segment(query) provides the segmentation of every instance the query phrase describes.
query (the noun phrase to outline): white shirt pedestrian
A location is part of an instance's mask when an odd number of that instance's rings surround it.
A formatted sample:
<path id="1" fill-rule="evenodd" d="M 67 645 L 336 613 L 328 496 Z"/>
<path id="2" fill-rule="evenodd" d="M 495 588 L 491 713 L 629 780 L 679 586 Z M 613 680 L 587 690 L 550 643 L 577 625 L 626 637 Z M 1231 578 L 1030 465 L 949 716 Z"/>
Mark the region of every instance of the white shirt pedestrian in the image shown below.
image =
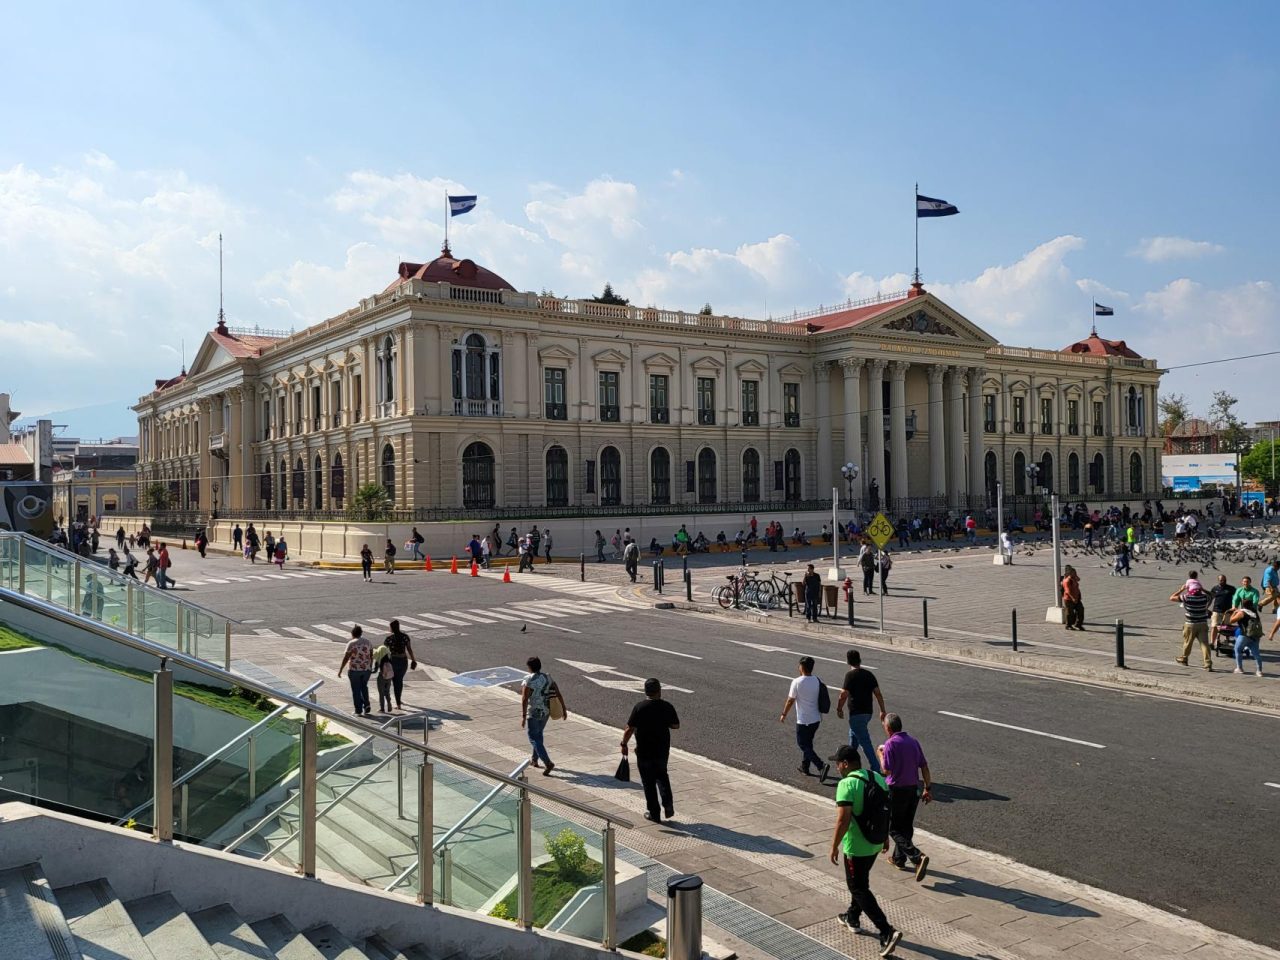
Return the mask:
<path id="1" fill-rule="evenodd" d="M 808 725 L 821 722 L 822 717 L 818 707 L 818 699 L 821 682 L 815 675 L 802 675 L 794 678 L 791 682 L 788 697 L 795 700 L 796 722 L 801 725 Z"/>

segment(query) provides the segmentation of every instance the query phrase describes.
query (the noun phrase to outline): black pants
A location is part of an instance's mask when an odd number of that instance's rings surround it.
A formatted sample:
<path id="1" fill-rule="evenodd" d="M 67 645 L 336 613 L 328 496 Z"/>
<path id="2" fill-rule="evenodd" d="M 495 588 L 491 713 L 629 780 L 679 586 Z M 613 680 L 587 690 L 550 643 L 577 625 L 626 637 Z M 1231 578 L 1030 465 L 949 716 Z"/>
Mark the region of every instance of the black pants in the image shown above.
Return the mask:
<path id="1" fill-rule="evenodd" d="M 674 812 L 673 796 L 667 769 L 668 758 L 664 756 L 660 758 L 645 758 L 636 756 L 637 768 L 642 784 L 649 813 L 656 818 L 660 813 L 659 800 L 661 798 L 661 808 L 669 818 Z"/>
<path id="2" fill-rule="evenodd" d="M 815 752 L 813 744 L 817 732 L 821 721 L 810 724 L 796 724 L 796 741 L 802 753 L 802 766 L 806 772 L 813 766 L 820 772 L 823 766 L 823 762 L 820 756 Z"/>
<path id="3" fill-rule="evenodd" d="M 819 619 L 820 607 L 820 600 L 818 594 L 811 595 L 806 593 L 804 609 L 806 619 L 816 623 Z"/>
<path id="4" fill-rule="evenodd" d="M 635 583 L 637 579 L 638 569 L 638 561 L 634 560 L 628 560 L 625 564 L 625 569 L 630 578 L 631 583 Z"/>
<path id="5" fill-rule="evenodd" d="M 382 678 L 379 671 L 376 682 L 379 699 L 380 712 L 389 712 L 392 707 L 391 687 L 392 681 L 389 677 L 386 679 Z"/>
<path id="6" fill-rule="evenodd" d="M 914 819 L 919 801 L 918 786 L 890 787 L 890 837 L 895 842 L 891 860 L 900 867 L 908 860 L 916 863 L 922 855 L 913 843 L 914 827 Z"/>
<path id="7" fill-rule="evenodd" d="M 847 916 L 850 921 L 857 922 L 864 913 L 882 936 L 891 933 L 894 929 L 887 919 L 871 890 L 869 880 L 871 870 L 877 858 L 876 853 L 867 856 L 851 857 L 844 855 L 843 860 L 847 887 L 851 896 L 851 901 Z"/>
<path id="8" fill-rule="evenodd" d="M 875 569 L 863 569 L 863 584 L 864 594 L 872 594 L 874 591 L 874 585 Z"/>
<path id="9" fill-rule="evenodd" d="M 392 656 L 391 661 L 393 671 L 392 686 L 397 707 L 401 706 L 404 677 L 408 669 L 409 661 L 407 657 L 396 658 Z"/>

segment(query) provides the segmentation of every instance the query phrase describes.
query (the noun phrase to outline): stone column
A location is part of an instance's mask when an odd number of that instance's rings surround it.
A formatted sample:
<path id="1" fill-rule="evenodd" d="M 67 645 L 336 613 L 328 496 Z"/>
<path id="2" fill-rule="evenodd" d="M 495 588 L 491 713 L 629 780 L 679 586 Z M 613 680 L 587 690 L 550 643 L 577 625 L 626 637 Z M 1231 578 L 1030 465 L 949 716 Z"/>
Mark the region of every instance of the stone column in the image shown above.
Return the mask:
<path id="1" fill-rule="evenodd" d="M 986 371 L 981 368 L 970 368 L 968 372 L 969 400 L 968 416 L 969 432 L 968 440 L 969 450 L 969 476 L 968 487 L 971 497 L 977 499 L 985 495 L 984 442 L 982 396 L 984 379 Z"/>
<path id="2" fill-rule="evenodd" d="M 413 416 L 418 413 L 419 407 L 415 373 L 417 365 L 415 327 L 411 322 L 404 330 L 401 348 L 401 380 L 403 401 L 400 412 L 405 416 Z"/>
<path id="3" fill-rule="evenodd" d="M 840 361 L 843 377 L 844 399 L 844 462 L 858 465 L 860 472 L 859 477 L 853 486 L 854 497 L 862 497 L 865 489 L 867 464 L 861 461 L 862 446 L 861 427 L 861 372 L 864 360 L 855 358 L 847 358 Z"/>
<path id="4" fill-rule="evenodd" d="M 824 499 L 832 486 L 832 430 L 830 410 L 830 366 L 824 361 L 814 365 L 814 381 L 816 398 L 815 411 L 817 420 L 816 443 L 816 496 L 820 499 Z"/>
<path id="5" fill-rule="evenodd" d="M 908 492 L 906 421 L 905 376 L 910 363 L 903 361 L 894 361 L 891 366 L 890 405 L 890 432 L 891 488 L 889 494 L 892 501 L 904 501 Z"/>
<path id="6" fill-rule="evenodd" d="M 255 435 L 255 419 L 260 400 L 256 391 L 251 387 L 247 386 L 240 391 L 240 448 L 241 452 L 240 469 L 232 471 L 236 478 L 233 483 L 237 492 L 237 499 L 231 501 L 229 505 L 244 510 L 255 508 L 258 489 L 258 465 L 253 454 Z"/>
<path id="7" fill-rule="evenodd" d="M 226 392 L 230 403 L 230 414 L 226 429 L 227 435 L 224 448 L 228 462 L 227 476 L 220 498 L 220 512 L 228 513 L 234 508 L 239 506 L 241 495 L 241 479 L 244 473 L 245 450 L 242 444 L 243 432 L 243 422 L 241 414 L 243 395 L 240 388 L 231 388 Z"/>
<path id="8" fill-rule="evenodd" d="M 876 480 L 880 493 L 881 506 L 883 510 L 884 501 L 889 495 L 885 482 L 884 460 L 883 397 L 883 376 L 886 365 L 885 360 L 871 360 L 868 364 L 869 375 L 867 412 L 868 452 L 864 472 L 868 489 L 872 480 Z"/>
<path id="9" fill-rule="evenodd" d="M 930 482 L 929 496 L 936 497 L 944 495 L 947 488 L 944 400 L 943 395 L 943 383 L 947 367 L 940 365 L 932 365 L 928 372 L 928 394 L 929 402 L 928 425 L 929 430 Z"/>
<path id="10" fill-rule="evenodd" d="M 211 508 L 211 483 L 213 471 L 213 457 L 210 451 L 210 438 L 213 433 L 213 411 L 214 405 L 211 398 L 201 398 L 197 403 L 198 412 L 195 419 L 194 440 L 197 445 L 195 452 L 199 470 L 199 510 L 203 513 L 208 513 Z"/>
<path id="11" fill-rule="evenodd" d="M 949 372 L 948 409 L 946 414 L 948 433 L 947 442 L 950 464 L 948 480 L 949 485 L 948 492 L 950 503 L 955 506 L 961 505 L 967 488 L 964 464 L 963 429 L 963 413 L 964 369 L 959 367 L 952 367 Z"/>

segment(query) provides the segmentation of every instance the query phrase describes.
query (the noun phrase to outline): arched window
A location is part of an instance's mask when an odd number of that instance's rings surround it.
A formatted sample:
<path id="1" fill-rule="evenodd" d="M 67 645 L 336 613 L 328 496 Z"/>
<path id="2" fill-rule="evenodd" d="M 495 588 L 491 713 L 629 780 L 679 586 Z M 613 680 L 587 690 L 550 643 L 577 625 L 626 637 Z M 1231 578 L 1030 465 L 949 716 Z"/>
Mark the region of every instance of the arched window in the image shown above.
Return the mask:
<path id="1" fill-rule="evenodd" d="M 473 442 L 464 449 L 462 461 L 463 481 L 463 506 L 469 508 L 492 508 L 495 503 L 495 460 L 491 448 L 483 442 Z"/>
<path id="2" fill-rule="evenodd" d="M 546 454 L 546 500 L 547 506 L 558 507 L 567 506 L 569 502 L 568 467 L 568 454 L 564 448 L 558 445 L 550 447 Z"/>
<path id="3" fill-rule="evenodd" d="M 985 487 L 988 496 L 993 502 L 996 497 L 996 487 L 999 481 L 998 462 L 996 455 L 993 451 L 988 451 L 984 458 L 984 469 Z"/>
<path id="4" fill-rule="evenodd" d="M 394 399 L 394 340 L 389 334 L 383 342 L 382 356 L 383 374 L 383 403 L 392 403 Z"/>
<path id="5" fill-rule="evenodd" d="M 1014 478 L 1014 491 L 1016 495 L 1025 495 L 1027 491 L 1026 459 L 1023 453 L 1020 451 L 1015 454 L 1013 462 Z"/>
<path id="6" fill-rule="evenodd" d="M 381 456 L 381 484 L 386 491 L 389 500 L 395 502 L 396 474 L 395 453 L 392 445 L 388 443 L 383 448 Z"/>
<path id="7" fill-rule="evenodd" d="M 335 456 L 331 471 L 330 486 L 331 497 L 335 507 L 341 507 L 345 492 L 344 488 L 345 484 L 343 457 L 338 452 Z"/>
<path id="8" fill-rule="evenodd" d="M 760 481 L 761 477 L 760 458 L 758 451 L 753 448 L 747 448 L 742 454 L 742 468 L 743 502 L 758 502 L 760 498 Z"/>
<path id="9" fill-rule="evenodd" d="M 790 447 L 784 455 L 784 498 L 788 501 L 797 501 L 802 499 L 801 466 L 801 459 L 798 450 Z"/>
<path id="10" fill-rule="evenodd" d="M 717 503 L 717 477 L 716 473 L 717 461 L 715 452 L 709 447 L 705 447 L 698 452 L 697 461 L 698 498 L 700 503 Z"/>
<path id="11" fill-rule="evenodd" d="M 288 509 L 289 505 L 288 465 L 286 460 L 282 459 L 279 466 L 278 483 L 279 491 L 278 495 L 279 499 L 278 505 L 280 510 L 284 510 Z"/>
<path id="12" fill-rule="evenodd" d="M 1080 460 L 1078 455 L 1074 452 L 1069 455 L 1068 462 L 1068 495 L 1076 495 L 1080 494 Z"/>
<path id="13" fill-rule="evenodd" d="M 1126 409 L 1126 421 L 1131 433 L 1136 433 L 1136 429 L 1140 421 L 1140 402 L 1138 393 L 1135 388 L 1131 386 L 1128 391 L 1127 396 Z"/>
<path id="14" fill-rule="evenodd" d="M 670 454 L 665 447 L 657 447 L 651 453 L 650 461 L 651 503 L 658 504 L 669 504 L 671 500 Z"/>
<path id="15" fill-rule="evenodd" d="M 600 505 L 617 505 L 621 503 L 622 494 L 621 487 L 621 459 L 619 451 L 615 447 L 609 446 L 602 450 L 600 456 Z"/>
<path id="16" fill-rule="evenodd" d="M 1143 489 L 1143 466 L 1141 457 L 1136 451 L 1130 455 L 1129 470 L 1129 489 L 1131 493 L 1141 493 Z"/>
<path id="17" fill-rule="evenodd" d="M 1094 456 L 1090 474 L 1090 483 L 1095 494 L 1103 494 L 1105 486 L 1105 464 L 1103 456 L 1100 452 Z"/>
<path id="18" fill-rule="evenodd" d="M 259 496 L 264 508 L 270 510 L 272 502 L 272 471 L 270 462 L 265 462 L 260 475 L 260 485 Z"/>
<path id="19" fill-rule="evenodd" d="M 291 495 L 296 509 L 305 509 L 306 501 L 306 477 L 304 460 L 300 456 L 296 459 L 291 479 L 292 490 Z"/>
<path id="20" fill-rule="evenodd" d="M 478 333 L 470 333 L 461 344 L 455 342 L 452 353 L 452 393 L 456 414 L 470 416 L 498 416 L 501 412 L 500 403 L 501 391 L 500 362 L 499 352 L 495 345 L 487 343 L 485 337 Z"/>
<path id="21" fill-rule="evenodd" d="M 318 453 L 315 457 L 313 465 L 313 490 L 312 509 L 319 510 L 324 508 L 323 477 L 324 479 L 324 462 L 322 457 Z"/>
<path id="22" fill-rule="evenodd" d="M 1053 492 L 1055 488 L 1054 461 L 1052 455 L 1046 451 L 1042 456 L 1038 480 L 1039 485 L 1048 492 Z"/>

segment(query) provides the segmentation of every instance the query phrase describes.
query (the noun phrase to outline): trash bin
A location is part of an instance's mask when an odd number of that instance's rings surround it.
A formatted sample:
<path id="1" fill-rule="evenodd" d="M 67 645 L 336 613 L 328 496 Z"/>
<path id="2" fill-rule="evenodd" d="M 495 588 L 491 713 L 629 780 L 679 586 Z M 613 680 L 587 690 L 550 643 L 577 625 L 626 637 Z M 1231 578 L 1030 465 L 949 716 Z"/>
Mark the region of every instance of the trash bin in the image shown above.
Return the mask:
<path id="1" fill-rule="evenodd" d="M 702 956 L 702 879 L 695 875 L 675 875 L 667 880 L 668 909 L 667 920 L 667 960 L 699 960 Z"/>
<path id="2" fill-rule="evenodd" d="M 803 581 L 797 581 L 793 583 L 796 605 L 803 609 L 805 601 L 805 587 Z"/>
<path id="3" fill-rule="evenodd" d="M 839 586 L 835 584 L 823 584 L 824 602 L 824 612 L 829 612 L 833 617 L 837 615 L 839 599 L 838 594 Z"/>

